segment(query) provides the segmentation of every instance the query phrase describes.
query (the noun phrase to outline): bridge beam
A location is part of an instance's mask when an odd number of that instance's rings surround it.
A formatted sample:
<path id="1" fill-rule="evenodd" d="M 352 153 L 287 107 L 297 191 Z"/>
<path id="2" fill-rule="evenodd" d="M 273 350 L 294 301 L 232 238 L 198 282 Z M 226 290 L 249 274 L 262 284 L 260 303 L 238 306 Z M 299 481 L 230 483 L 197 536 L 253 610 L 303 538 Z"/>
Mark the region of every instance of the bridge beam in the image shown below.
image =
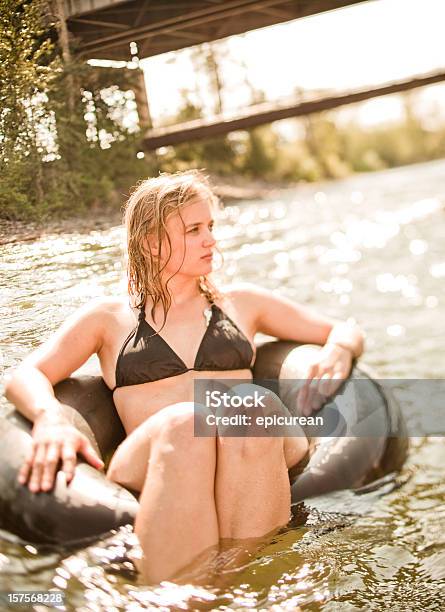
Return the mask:
<path id="1" fill-rule="evenodd" d="M 382 86 L 314 100 L 278 107 L 276 103 L 261 104 L 249 107 L 248 113 L 244 115 L 230 118 L 216 117 L 209 119 L 201 119 L 163 128 L 152 129 L 147 132 L 143 141 L 145 150 L 153 150 L 164 146 L 181 144 L 181 143 L 223 135 L 233 131 L 249 129 L 260 125 L 287 118 L 296 117 L 333 109 L 343 105 L 351 104 L 372 98 L 401 92 L 444 81 L 445 77 L 445 72 L 420 76 L 413 79 L 395 82 Z"/>
<path id="2" fill-rule="evenodd" d="M 149 0 L 64 0 L 68 27 L 76 42 L 77 51 L 85 58 L 127 60 L 131 59 L 129 44 L 135 41 L 139 48 L 139 57 L 144 58 L 264 27 L 359 3 L 367 0 L 189 0 Z"/>

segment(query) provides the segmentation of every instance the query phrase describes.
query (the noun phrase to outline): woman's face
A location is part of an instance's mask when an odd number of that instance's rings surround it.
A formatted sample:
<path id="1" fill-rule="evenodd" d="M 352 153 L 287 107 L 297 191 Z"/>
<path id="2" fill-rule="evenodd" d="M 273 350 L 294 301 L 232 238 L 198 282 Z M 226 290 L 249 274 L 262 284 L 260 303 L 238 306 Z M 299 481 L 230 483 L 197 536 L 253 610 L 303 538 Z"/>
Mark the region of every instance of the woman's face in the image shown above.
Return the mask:
<path id="1" fill-rule="evenodd" d="M 166 222 L 166 227 L 171 243 L 171 255 L 165 269 L 165 273 L 169 276 L 178 272 L 185 275 L 196 277 L 208 274 L 212 271 L 212 262 L 214 249 L 216 242 L 213 236 L 213 229 L 214 221 L 209 196 L 205 190 L 201 190 L 200 195 L 180 210 L 180 214 L 176 213 L 170 216 Z M 164 264 L 169 252 L 167 240 L 164 238 L 161 251 L 161 264 Z"/>

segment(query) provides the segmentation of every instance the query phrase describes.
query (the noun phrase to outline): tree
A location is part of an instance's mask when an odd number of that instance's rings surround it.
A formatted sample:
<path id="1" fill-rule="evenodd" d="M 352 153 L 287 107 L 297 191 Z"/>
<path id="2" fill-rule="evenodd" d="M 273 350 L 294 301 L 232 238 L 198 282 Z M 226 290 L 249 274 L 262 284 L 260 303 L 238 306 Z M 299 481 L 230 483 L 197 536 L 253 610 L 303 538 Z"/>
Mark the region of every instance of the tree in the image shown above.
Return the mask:
<path id="1" fill-rule="evenodd" d="M 44 23 L 47 16 L 47 6 L 45 2 L 38 0 L 32 2 L 21 0 L 0 0 L 0 142 L 1 146 L 0 159 L 0 209 L 3 216 L 14 216 L 21 211 L 26 214 L 31 210 L 35 200 L 43 197 L 42 173 L 43 127 L 39 131 L 38 126 L 42 124 L 42 118 L 49 115 L 47 91 L 61 68 L 60 63 L 54 53 L 54 46 L 46 30 Z"/>
<path id="2" fill-rule="evenodd" d="M 0 79 L 1 83 L 0 106 L 1 151 L 0 156 L 0 216 L 7 218 L 37 218 L 75 213 L 97 204 L 118 199 L 115 195 L 152 171 L 150 165 L 135 156 L 139 148 L 139 134 L 127 126 L 124 119 L 134 101 L 134 94 L 130 91 L 134 75 L 131 71 L 95 68 L 72 56 L 63 46 L 54 25 L 56 21 L 49 3 L 39 0 L 0 0 Z M 60 0 L 53 6 L 60 8 Z"/>

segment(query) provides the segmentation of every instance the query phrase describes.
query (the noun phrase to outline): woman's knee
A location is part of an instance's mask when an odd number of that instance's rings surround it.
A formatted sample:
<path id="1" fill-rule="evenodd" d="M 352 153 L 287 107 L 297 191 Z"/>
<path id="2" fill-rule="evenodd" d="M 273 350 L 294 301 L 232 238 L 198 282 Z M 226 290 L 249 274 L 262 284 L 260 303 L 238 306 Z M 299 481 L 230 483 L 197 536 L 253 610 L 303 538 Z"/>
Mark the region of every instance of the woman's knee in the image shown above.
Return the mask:
<path id="1" fill-rule="evenodd" d="M 205 417 L 199 406 L 197 406 L 192 402 L 183 402 L 167 407 L 158 413 L 155 425 L 157 433 L 156 437 L 157 445 L 157 449 L 164 454 L 173 454 L 176 456 L 186 455 L 189 462 L 196 458 L 208 457 L 215 445 L 214 438 L 207 436 L 201 436 L 196 434 L 197 430 Z"/>
<path id="2" fill-rule="evenodd" d="M 152 416 L 128 437 L 117 449 L 111 461 L 107 474 L 109 479 L 130 488 L 141 488 L 147 471 L 148 462 L 155 456 L 157 461 L 174 463 L 186 461 L 186 465 L 195 466 L 200 463 L 208 464 L 211 457 L 216 455 L 214 438 L 205 437 L 195 437 L 194 432 L 196 421 L 201 421 L 204 417 L 200 408 L 191 402 L 182 402 L 167 407 Z"/>
<path id="3" fill-rule="evenodd" d="M 144 457 L 137 453 L 131 452 L 131 449 L 123 443 L 116 450 L 112 458 L 106 474 L 106 478 L 125 487 L 137 491 L 141 491 L 145 477 L 147 466 L 147 462 L 148 454 Z"/>
<path id="4" fill-rule="evenodd" d="M 109 479 L 128 487 L 135 481 L 135 476 L 145 475 L 147 470 L 148 462 L 153 451 L 157 451 L 160 445 L 168 448 L 165 437 L 175 438 L 179 431 L 186 438 L 186 432 L 191 428 L 192 408 L 185 403 L 166 407 L 150 417 L 137 428 L 119 445 L 112 458 L 107 473 Z M 178 439 L 174 439 L 175 445 L 177 446 Z"/>
<path id="5" fill-rule="evenodd" d="M 167 407 L 158 412 L 154 418 L 155 420 L 153 424 L 158 431 L 159 435 L 163 436 L 189 440 L 194 434 L 195 412 L 195 406 L 193 402 L 181 402 Z"/>

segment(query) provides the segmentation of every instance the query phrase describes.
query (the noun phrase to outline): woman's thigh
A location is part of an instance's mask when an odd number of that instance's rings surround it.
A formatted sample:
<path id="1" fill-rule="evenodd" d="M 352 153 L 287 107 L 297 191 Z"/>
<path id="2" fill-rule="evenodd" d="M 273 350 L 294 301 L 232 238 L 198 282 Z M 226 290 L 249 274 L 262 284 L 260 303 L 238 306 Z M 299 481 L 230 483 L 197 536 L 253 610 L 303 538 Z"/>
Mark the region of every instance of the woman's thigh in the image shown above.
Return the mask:
<path id="1" fill-rule="evenodd" d="M 167 406 L 150 417 L 135 429 L 120 445 L 115 452 L 110 463 L 107 473 L 109 479 L 137 492 L 141 492 L 146 478 L 150 455 L 155 441 L 163 439 L 162 434 L 166 429 L 175 430 L 182 438 L 186 437 L 186 445 L 191 450 L 189 444 L 193 443 L 194 433 L 193 425 L 197 414 L 202 417 L 202 411 L 197 413 L 195 404 L 188 402 L 183 402 Z M 284 449 L 285 458 L 288 469 L 298 463 L 302 458 L 307 450 L 307 439 L 303 437 L 284 438 Z M 229 445 L 235 451 L 239 450 L 237 446 L 243 446 L 242 439 L 232 439 Z M 255 438 L 249 440 L 249 446 L 256 447 Z M 260 448 L 262 448 L 261 439 L 256 439 Z M 185 445 L 175 445 L 181 447 Z"/>
<path id="2" fill-rule="evenodd" d="M 118 447 L 112 457 L 107 473 L 107 478 L 124 486 L 135 491 L 140 492 L 145 478 L 150 452 L 150 441 L 153 435 L 154 424 L 151 421 L 152 417 L 150 417 L 132 432 L 128 436 Z"/>
<path id="3" fill-rule="evenodd" d="M 107 478 L 137 492 L 142 491 L 147 472 L 149 459 L 155 442 L 161 439 L 165 430 L 171 430 L 173 435 L 187 438 L 186 442 L 192 442 L 194 433 L 195 405 L 190 402 L 183 402 L 170 405 L 160 410 L 142 423 L 119 445 L 112 458 L 107 473 Z"/>

